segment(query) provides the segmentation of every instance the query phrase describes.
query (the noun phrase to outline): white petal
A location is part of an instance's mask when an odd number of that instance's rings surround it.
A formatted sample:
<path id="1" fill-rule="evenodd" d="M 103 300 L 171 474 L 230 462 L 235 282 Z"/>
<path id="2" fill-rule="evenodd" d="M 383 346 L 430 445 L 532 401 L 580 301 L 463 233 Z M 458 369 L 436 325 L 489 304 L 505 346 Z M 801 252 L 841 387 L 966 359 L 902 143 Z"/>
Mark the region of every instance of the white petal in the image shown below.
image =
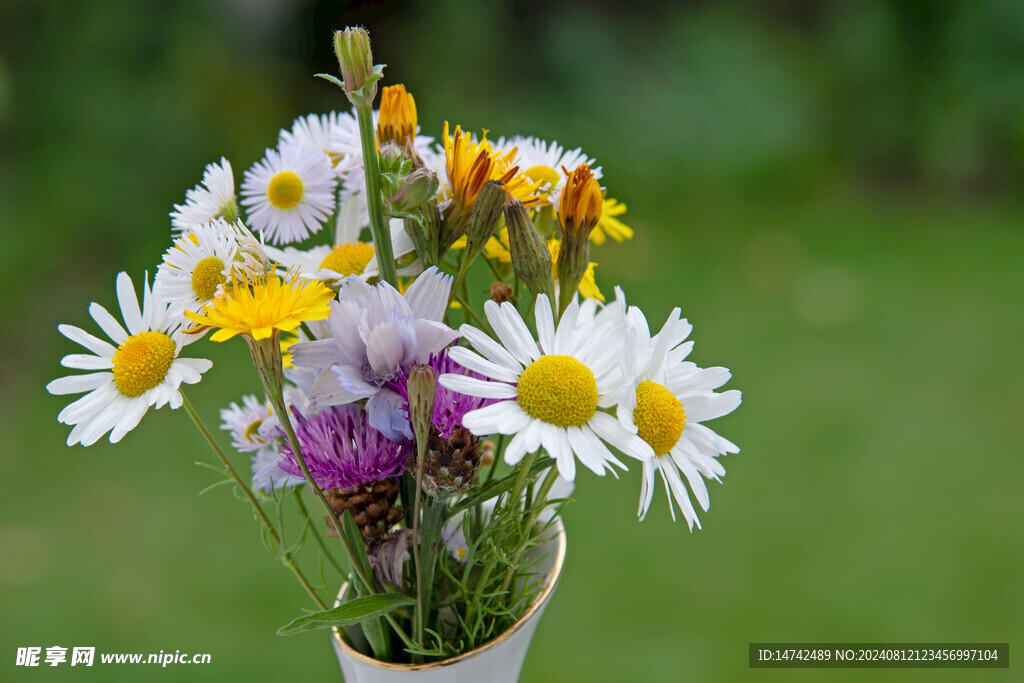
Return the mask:
<path id="1" fill-rule="evenodd" d="M 130 334 L 134 335 L 143 331 L 143 321 L 136 293 L 131 278 L 123 271 L 117 275 L 116 284 L 117 295 L 123 318 Z"/>
<path id="2" fill-rule="evenodd" d="M 435 355 L 458 338 L 458 332 L 441 322 L 421 318 L 415 320 L 414 327 L 416 338 L 416 352 L 413 360 L 417 363 L 427 363 L 431 355 Z"/>
<path id="3" fill-rule="evenodd" d="M 517 433 L 528 425 L 531 418 L 519 406 L 516 401 L 503 401 L 469 412 L 463 418 L 463 426 L 473 433 L 479 436 L 484 436 L 496 433 L 509 435 Z"/>
<path id="4" fill-rule="evenodd" d="M 536 300 L 534 317 L 537 329 L 539 345 L 544 354 L 555 354 L 554 345 L 555 330 L 552 311 L 550 303 L 546 295 L 540 294 Z"/>
<path id="5" fill-rule="evenodd" d="M 115 352 L 116 348 L 107 342 L 99 339 L 79 328 L 71 325 L 62 324 L 58 326 L 59 332 L 67 338 L 83 346 L 97 355 L 111 360 Z"/>
<path id="6" fill-rule="evenodd" d="M 46 388 L 49 393 L 56 395 L 61 395 L 82 393 L 91 391 L 112 381 L 113 377 L 112 373 L 107 372 L 105 373 L 95 373 L 89 374 L 68 376 L 56 379 L 47 384 Z"/>
<path id="7" fill-rule="evenodd" d="M 742 398 L 741 392 L 737 390 L 731 390 L 720 394 L 704 393 L 692 396 L 683 395 L 679 397 L 683 404 L 687 419 L 701 422 L 717 418 L 732 412 L 740 405 Z"/>
<path id="8" fill-rule="evenodd" d="M 386 377 L 393 375 L 397 370 L 403 358 L 403 344 L 401 338 L 391 326 L 383 325 L 374 329 L 367 340 L 367 358 L 370 365 L 379 377 Z"/>
<path id="9" fill-rule="evenodd" d="M 91 303 L 89 309 L 90 314 L 103 331 L 114 341 L 114 343 L 119 345 L 125 341 L 128 335 L 115 318 L 102 306 L 96 303 Z"/>
<path id="10" fill-rule="evenodd" d="M 109 370 L 113 367 L 111 359 L 99 357 L 94 355 L 86 354 L 70 354 L 65 356 L 61 360 L 61 365 L 70 368 L 86 370 Z"/>
<path id="11" fill-rule="evenodd" d="M 111 433 L 110 438 L 110 443 L 116 443 L 122 439 L 126 434 L 137 426 L 147 411 L 149 406 L 145 402 L 139 401 L 132 401 L 127 411 L 120 417 Z"/>
<path id="12" fill-rule="evenodd" d="M 449 294 L 452 282 L 452 276 L 439 272 L 435 265 L 421 274 L 406 291 L 405 298 L 416 317 L 437 321 L 441 320 L 447 308 Z"/>
<path id="13" fill-rule="evenodd" d="M 450 373 L 442 375 L 437 379 L 440 384 L 450 390 L 476 397 L 501 399 L 513 398 L 517 397 L 516 387 L 508 384 L 477 379 L 457 374 Z"/>
<path id="14" fill-rule="evenodd" d="M 466 368 L 490 378 L 514 384 L 518 381 L 519 374 L 483 358 L 469 349 L 462 347 L 454 347 L 449 352 L 450 358 Z"/>
<path id="15" fill-rule="evenodd" d="M 596 412 L 587 423 L 599 437 L 625 454 L 638 459 L 653 457 L 653 451 L 649 445 L 638 436 L 629 432 L 620 422 L 606 413 Z"/>
<path id="16" fill-rule="evenodd" d="M 516 373 L 517 377 L 522 371 L 524 364 L 518 362 L 511 353 L 495 341 L 485 333 L 467 324 L 460 326 L 459 332 L 474 348 L 490 361 L 503 366 Z"/>
<path id="17" fill-rule="evenodd" d="M 495 302 L 488 300 L 485 304 L 485 310 L 489 322 L 504 347 L 524 366 L 530 365 L 539 355 L 539 351 L 515 308 L 511 305 L 499 307 Z"/>
<path id="18" fill-rule="evenodd" d="M 573 481 L 575 476 L 575 459 L 564 428 L 548 424 L 542 432 L 542 444 L 549 454 L 555 459 L 560 476 L 568 481 Z"/>

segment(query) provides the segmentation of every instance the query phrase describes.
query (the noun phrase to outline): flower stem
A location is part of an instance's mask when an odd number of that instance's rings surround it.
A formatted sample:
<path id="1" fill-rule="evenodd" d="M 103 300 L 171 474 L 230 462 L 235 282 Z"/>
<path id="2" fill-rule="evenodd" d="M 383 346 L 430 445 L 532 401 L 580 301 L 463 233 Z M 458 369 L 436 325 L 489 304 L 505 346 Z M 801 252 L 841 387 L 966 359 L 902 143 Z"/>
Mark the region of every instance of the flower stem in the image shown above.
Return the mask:
<path id="1" fill-rule="evenodd" d="M 347 572 L 343 569 L 327 547 L 322 536 L 317 529 L 316 525 L 311 518 L 307 508 L 302 498 L 301 486 L 295 493 L 296 504 L 300 513 L 309 525 L 316 541 L 322 552 L 327 558 L 330 563 L 342 576 L 346 576 Z"/>
<path id="2" fill-rule="evenodd" d="M 397 273 L 388 223 L 385 218 L 383 209 L 376 137 L 372 116 L 372 106 L 356 108 L 362 150 L 368 211 L 370 220 L 370 227 L 378 264 L 380 279 L 397 288 L 398 284 Z"/>
<path id="3" fill-rule="evenodd" d="M 285 549 L 278 533 L 268 518 L 249 487 L 241 478 L 197 413 L 185 393 L 181 392 L 184 407 L 194 423 L 225 467 L 231 477 L 249 501 L 255 512 L 281 553 L 280 560 L 292 571 L 314 601 L 322 610 L 326 610 L 327 606 L 318 595 L 299 568 L 289 552 Z"/>

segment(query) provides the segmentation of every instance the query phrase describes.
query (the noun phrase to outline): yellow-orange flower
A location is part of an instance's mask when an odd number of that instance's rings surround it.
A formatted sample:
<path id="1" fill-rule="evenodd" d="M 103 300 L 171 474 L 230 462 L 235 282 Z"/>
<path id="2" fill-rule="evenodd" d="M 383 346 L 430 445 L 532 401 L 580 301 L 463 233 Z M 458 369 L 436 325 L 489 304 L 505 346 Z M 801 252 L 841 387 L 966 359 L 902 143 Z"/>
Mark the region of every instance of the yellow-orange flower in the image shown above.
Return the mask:
<path id="1" fill-rule="evenodd" d="M 514 162 L 517 152 L 515 148 L 504 154 L 495 152 L 492 145 L 486 138 L 486 132 L 479 142 L 475 142 L 457 126 L 453 135 L 449 135 L 449 124 L 445 121 L 443 133 L 447 172 L 455 202 L 465 208 L 471 208 L 484 184 L 493 179 L 505 184 L 506 191 L 514 198 L 520 201 L 529 209 L 542 205 L 547 200 L 538 190 L 543 180 L 533 180 L 519 170 Z"/>
<path id="2" fill-rule="evenodd" d="M 415 139 L 417 124 L 417 113 L 415 101 L 412 95 L 407 92 L 404 85 L 399 84 L 383 88 L 378 123 L 378 139 L 380 144 L 392 141 L 401 146 Z"/>
<path id="3" fill-rule="evenodd" d="M 605 298 L 599 289 L 596 283 L 595 272 L 596 262 L 588 262 L 577 289 L 582 297 L 594 299 L 604 302 Z M 553 264 L 552 269 L 556 284 L 558 281 L 558 256 L 561 246 L 561 241 L 557 239 L 548 239 L 547 245 L 552 257 Z"/>
<path id="4" fill-rule="evenodd" d="M 256 275 L 249 279 L 240 281 L 234 276 L 230 287 L 204 307 L 201 315 L 186 310 L 186 317 L 198 326 L 187 332 L 197 332 L 209 329 L 218 330 L 210 337 L 215 342 L 225 341 L 239 334 L 248 336 L 254 340 L 268 339 L 280 331 L 292 332 L 304 321 L 327 319 L 330 311 L 329 304 L 335 293 L 319 281 L 295 278 L 290 273 L 283 279 L 270 272 Z"/>
<path id="5" fill-rule="evenodd" d="M 595 245 L 602 245 L 606 240 L 607 236 L 618 242 L 633 238 L 634 230 L 616 218 L 626 212 L 626 205 L 606 196 L 603 201 L 603 207 L 600 218 L 596 226 L 592 231 L 590 236 L 592 241 Z"/>
<path id="6" fill-rule="evenodd" d="M 558 216 L 564 235 L 582 232 L 587 236 L 601 218 L 603 206 L 603 200 L 601 189 L 588 164 L 582 164 L 570 173 L 563 168 L 568 177 L 559 202 Z"/>

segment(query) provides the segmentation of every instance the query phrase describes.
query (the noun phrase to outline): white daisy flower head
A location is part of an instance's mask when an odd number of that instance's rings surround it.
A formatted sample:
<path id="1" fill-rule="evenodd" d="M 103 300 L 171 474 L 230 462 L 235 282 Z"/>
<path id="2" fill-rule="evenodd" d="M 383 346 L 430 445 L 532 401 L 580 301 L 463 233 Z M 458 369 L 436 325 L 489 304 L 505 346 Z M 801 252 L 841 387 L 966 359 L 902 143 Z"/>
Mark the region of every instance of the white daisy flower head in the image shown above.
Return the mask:
<path id="1" fill-rule="evenodd" d="M 569 150 L 564 148 L 555 141 L 550 142 L 531 136 L 515 136 L 509 139 L 501 138 L 494 144 L 497 150 L 507 152 L 513 149 L 517 149 L 516 162 L 523 173 L 532 179 L 545 181 L 548 198 L 557 211 L 560 196 L 569 175 L 578 167 L 584 164 L 589 165 L 596 179 L 601 179 L 602 169 L 579 148 Z"/>
<path id="2" fill-rule="evenodd" d="M 185 309 L 200 313 L 203 307 L 223 291 L 225 283 L 230 282 L 233 269 L 242 264 L 236 259 L 239 249 L 230 226 L 220 218 L 211 223 L 194 226 L 193 231 L 176 239 L 165 254 L 154 281 L 154 291 L 161 302 L 168 303 L 173 313 L 183 316 Z M 200 335 L 190 335 L 194 340 Z"/>
<path id="3" fill-rule="evenodd" d="M 539 295 L 536 302 L 535 320 L 539 336 L 536 342 L 515 307 L 509 302 L 500 305 L 488 300 L 484 312 L 500 343 L 471 325 L 462 325 L 460 333 L 476 351 L 461 347 L 451 348 L 450 357 L 465 367 L 488 378 L 483 380 L 456 374 L 444 374 L 437 380 L 446 388 L 469 395 L 499 400 L 498 402 L 466 414 L 462 425 L 480 437 L 496 433 L 514 435 L 505 449 L 505 461 L 513 465 L 542 446 L 556 461 L 559 473 L 567 482 L 575 478 L 575 458 L 600 476 L 613 465 L 626 469 L 605 444 L 610 444 L 626 454 L 639 459 L 647 455 L 647 447 L 635 433 L 603 410 L 614 407 L 623 379 L 618 363 L 623 344 L 622 335 L 609 324 L 597 326 L 586 322 L 577 326 L 580 307 L 575 301 L 567 307 L 556 328 L 547 296 Z"/>
<path id="4" fill-rule="evenodd" d="M 173 230 L 178 233 L 186 233 L 192 230 L 193 226 L 205 224 L 219 217 L 223 218 L 230 222 L 237 218 L 238 210 L 232 166 L 223 156 L 219 163 L 210 163 L 205 168 L 201 184 L 186 192 L 185 204 L 181 205 L 176 204 L 170 215 Z"/>
<path id="5" fill-rule="evenodd" d="M 299 117 L 294 121 L 291 130 L 281 130 L 279 137 L 279 145 L 285 145 L 295 144 L 309 146 L 320 150 L 329 155 L 330 141 L 333 137 L 336 129 L 354 119 L 351 113 L 340 114 L 334 111 L 321 115 L 312 113 Z"/>
<path id="6" fill-rule="evenodd" d="M 283 488 L 298 486 L 305 483 L 305 478 L 292 475 L 282 469 L 281 464 L 285 456 L 276 448 L 267 448 L 259 449 L 251 458 L 252 484 L 253 488 L 269 495 L 275 490 L 279 490 Z"/>
<path id="7" fill-rule="evenodd" d="M 730 379 L 731 373 L 724 367 L 701 368 L 685 360 L 694 344 L 685 340 L 693 329 L 677 309 L 673 310 L 660 332 L 652 336 L 643 313 L 632 305 L 626 313 L 628 328 L 626 349 L 622 356 L 623 372 L 628 381 L 621 388 L 617 416 L 627 429 L 635 429 L 645 444 L 648 456 L 643 462 L 643 481 L 638 515 L 643 519 L 651 505 L 657 472 L 662 474 L 673 520 L 675 515 L 672 499 L 677 503 L 691 529 L 700 524 L 681 475 L 685 478 L 702 509 L 708 511 L 709 497 L 704 478 L 720 481 L 725 472 L 717 457 L 740 451 L 735 444 L 717 434 L 702 423 L 730 413 L 741 404 L 741 391 L 731 390 L 720 393 L 715 391 Z"/>
<path id="8" fill-rule="evenodd" d="M 234 402 L 220 411 L 221 429 L 229 433 L 231 437 L 233 447 L 240 452 L 254 452 L 268 447 L 274 442 L 265 433 L 262 427 L 273 414 L 272 405 L 267 401 L 262 401 L 254 395 L 249 394 L 242 397 L 241 404 Z"/>
<path id="9" fill-rule="evenodd" d="M 257 231 L 262 232 L 271 243 L 280 244 L 302 241 L 319 230 L 335 209 L 335 190 L 337 182 L 330 159 L 322 150 L 306 145 L 291 143 L 280 145 L 278 149 L 267 149 L 264 157 L 245 172 L 242 187 L 242 205 L 246 207 L 249 224 Z"/>
<path id="10" fill-rule="evenodd" d="M 318 245 L 306 250 L 290 247 L 282 249 L 267 247 L 266 252 L 284 271 L 293 270 L 298 272 L 299 277 L 319 280 L 336 290 L 346 277 L 355 276 L 365 280 L 378 276 L 379 271 L 374 244 L 360 240 L 363 226 L 368 219 L 358 211 L 366 207 L 358 195 L 343 199 L 340 205 L 335 245 Z M 402 219 L 391 219 L 389 225 L 394 257 L 399 260 L 415 252 L 415 246 L 405 229 Z M 414 275 L 422 271 L 422 264 L 416 261 L 410 265 L 399 269 L 399 274 L 405 276 Z"/>
<path id="11" fill-rule="evenodd" d="M 182 405 L 183 398 L 179 390 L 180 384 L 195 384 L 212 365 L 209 360 L 178 357 L 182 347 L 178 321 L 165 304 L 156 302 L 147 279 L 144 283 L 141 311 L 132 280 L 124 271 L 117 276 L 116 289 L 124 327 L 103 307 L 95 303 L 90 304 L 90 315 L 115 345 L 98 338 L 75 326 L 61 324 L 58 329 L 64 336 L 86 348 L 92 354 L 69 354 L 60 361 L 66 367 L 97 372 L 62 377 L 47 384 L 48 393 L 59 395 L 89 392 L 63 409 L 58 417 L 59 422 L 74 426 L 67 440 L 69 446 L 78 443 L 88 447 L 109 431 L 111 443 L 115 443 L 136 426 L 151 406 L 159 408 L 168 403 L 174 410 Z"/>

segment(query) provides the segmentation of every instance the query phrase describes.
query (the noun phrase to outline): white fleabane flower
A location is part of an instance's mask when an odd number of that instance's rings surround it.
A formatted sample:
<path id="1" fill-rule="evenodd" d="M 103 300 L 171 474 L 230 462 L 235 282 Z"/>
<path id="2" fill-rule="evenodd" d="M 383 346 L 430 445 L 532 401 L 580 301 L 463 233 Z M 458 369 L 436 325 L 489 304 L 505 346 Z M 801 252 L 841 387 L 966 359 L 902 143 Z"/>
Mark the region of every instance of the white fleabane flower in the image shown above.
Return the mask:
<path id="1" fill-rule="evenodd" d="M 394 381 L 414 363 L 426 363 L 432 355 L 449 345 L 459 335 L 441 321 L 446 310 L 452 278 L 432 267 L 415 280 L 403 296 L 385 281 L 372 286 L 357 277 L 350 277 L 341 282 L 337 301 L 330 302 L 332 309 L 328 321 L 329 338 L 295 344 L 292 348 L 293 365 L 320 370 L 309 394 L 310 405 L 315 408 L 346 404 L 368 398 L 366 406 L 370 425 L 394 441 L 412 437 L 401 396 L 386 385 Z"/>
<path id="2" fill-rule="evenodd" d="M 252 486 L 268 495 L 274 490 L 301 485 L 305 483 L 305 478 L 291 475 L 282 469 L 281 464 L 285 456 L 276 448 L 267 447 L 259 450 L 251 458 Z"/>
<path id="3" fill-rule="evenodd" d="M 67 440 L 68 446 L 80 443 L 88 447 L 110 430 L 110 442 L 115 443 L 136 426 L 151 406 L 159 408 L 168 403 L 174 410 L 184 402 L 178 386 L 199 382 L 201 375 L 213 365 L 209 360 L 177 357 L 182 347 L 177 318 L 170 313 L 166 304 L 155 302 L 147 277 L 143 289 L 143 304 L 141 310 L 131 278 L 123 271 L 116 278 L 117 296 L 127 331 L 105 308 L 95 303 L 90 304 L 90 315 L 117 347 L 74 326 L 61 324 L 58 329 L 64 336 L 88 349 L 92 354 L 69 354 L 60 361 L 66 367 L 99 372 L 62 377 L 49 383 L 46 389 L 52 394 L 60 395 L 90 392 L 65 407 L 58 416 L 59 422 L 74 426 Z"/>
<path id="4" fill-rule="evenodd" d="M 347 124 L 350 119 L 354 119 L 351 113 L 340 114 L 332 111 L 327 114 L 317 115 L 312 113 L 296 118 L 290 130 L 281 130 L 279 136 L 279 145 L 303 145 L 318 149 L 330 155 L 329 147 L 336 130 L 343 122 Z"/>
<path id="5" fill-rule="evenodd" d="M 169 304 L 171 311 L 181 317 L 186 309 L 197 313 L 223 290 L 223 285 L 231 280 L 232 270 L 240 264 L 236 261 L 238 246 L 230 226 L 220 218 L 210 223 L 195 226 L 191 232 L 175 240 L 172 246 L 165 254 L 154 281 L 154 292 L 161 301 Z M 199 335 L 190 335 L 194 341 Z"/>
<path id="6" fill-rule="evenodd" d="M 205 167 L 202 183 L 186 192 L 185 205 L 175 205 L 171 215 L 172 227 L 175 232 L 186 233 L 192 230 L 193 226 L 205 224 L 221 216 L 229 221 L 234 221 L 238 212 L 232 168 L 229 162 L 222 157 L 219 164 L 211 163 Z"/>
<path id="7" fill-rule="evenodd" d="M 735 389 L 719 393 L 714 392 L 731 378 L 730 372 L 723 367 L 701 368 L 685 360 L 694 343 L 685 341 L 693 327 L 674 309 L 659 333 L 651 336 L 644 314 L 637 307 L 629 307 L 626 317 L 628 326 L 626 349 L 622 356 L 624 374 L 629 381 L 621 389 L 617 414 L 621 423 L 627 428 L 635 429 L 646 445 L 649 457 L 643 461 L 643 481 L 638 515 L 643 519 L 651 505 L 657 472 L 662 473 L 673 519 L 675 515 L 672 499 L 679 505 L 691 529 L 700 524 L 680 473 L 684 476 L 702 509 L 708 511 L 709 497 L 704 478 L 719 480 L 726 472 L 717 459 L 720 455 L 739 452 L 739 448 L 701 423 L 731 413 L 741 403 L 741 392 Z"/>
<path id="8" fill-rule="evenodd" d="M 522 172 L 532 179 L 545 181 L 549 200 L 557 212 L 562 189 L 566 185 L 567 178 L 576 168 L 584 164 L 589 165 L 596 180 L 602 177 L 602 169 L 579 148 L 569 150 L 564 148 L 555 141 L 550 142 L 531 136 L 515 136 L 509 139 L 501 138 L 494 144 L 497 150 L 507 152 L 514 148 L 517 150 L 516 162 Z"/>
<path id="9" fill-rule="evenodd" d="M 320 230 L 323 223 L 335 209 L 335 190 L 337 182 L 330 157 L 321 150 L 311 146 L 292 143 L 280 145 L 278 149 L 267 149 L 265 157 L 245 172 L 242 187 L 242 205 L 246 207 L 249 222 L 255 230 L 263 232 L 267 240 L 279 244 L 301 241 Z"/>
<path id="10" fill-rule="evenodd" d="M 220 410 L 221 429 L 228 432 L 231 437 L 233 447 L 240 452 L 254 452 L 268 447 L 272 442 L 265 434 L 261 428 L 273 414 L 273 409 L 268 401 L 261 401 L 254 395 L 250 394 L 242 397 L 241 405 L 235 402 L 230 403 L 229 407 Z"/>
<path id="11" fill-rule="evenodd" d="M 344 278 L 355 275 L 365 280 L 377 276 L 379 271 L 374 244 L 360 240 L 362 228 L 368 223 L 368 216 L 358 212 L 365 211 L 365 202 L 360 201 L 359 196 L 352 196 L 342 201 L 339 207 L 335 246 L 319 245 L 306 250 L 289 247 L 282 249 L 267 247 L 264 251 L 277 262 L 282 271 L 297 271 L 300 277 L 319 280 L 336 289 Z M 394 257 L 400 259 L 415 251 L 415 246 L 405 229 L 402 219 L 391 219 L 389 225 Z M 422 270 L 421 262 L 417 261 L 398 271 L 404 276 L 414 275 Z"/>
<path id="12" fill-rule="evenodd" d="M 580 308 L 575 301 L 567 307 L 556 329 L 548 297 L 537 296 L 535 317 L 539 342 L 535 341 L 515 307 L 507 302 L 500 306 L 490 300 L 484 305 L 487 317 L 501 344 L 473 326 L 463 325 L 459 332 L 477 351 L 459 347 L 449 350 L 451 359 L 493 381 L 452 374 L 441 375 L 438 381 L 448 389 L 474 396 L 500 400 L 494 404 L 465 414 L 463 425 L 475 435 L 499 434 L 514 435 L 505 450 L 505 461 L 513 465 L 542 446 L 556 461 L 560 476 L 571 482 L 575 475 L 575 458 L 600 476 L 613 465 L 626 469 L 607 447 L 605 442 L 638 459 L 645 457 L 648 449 L 635 433 L 600 408 L 614 407 L 623 379 L 618 363 L 622 347 L 622 334 L 610 324 L 595 325 L 587 321 L 577 327 Z"/>

